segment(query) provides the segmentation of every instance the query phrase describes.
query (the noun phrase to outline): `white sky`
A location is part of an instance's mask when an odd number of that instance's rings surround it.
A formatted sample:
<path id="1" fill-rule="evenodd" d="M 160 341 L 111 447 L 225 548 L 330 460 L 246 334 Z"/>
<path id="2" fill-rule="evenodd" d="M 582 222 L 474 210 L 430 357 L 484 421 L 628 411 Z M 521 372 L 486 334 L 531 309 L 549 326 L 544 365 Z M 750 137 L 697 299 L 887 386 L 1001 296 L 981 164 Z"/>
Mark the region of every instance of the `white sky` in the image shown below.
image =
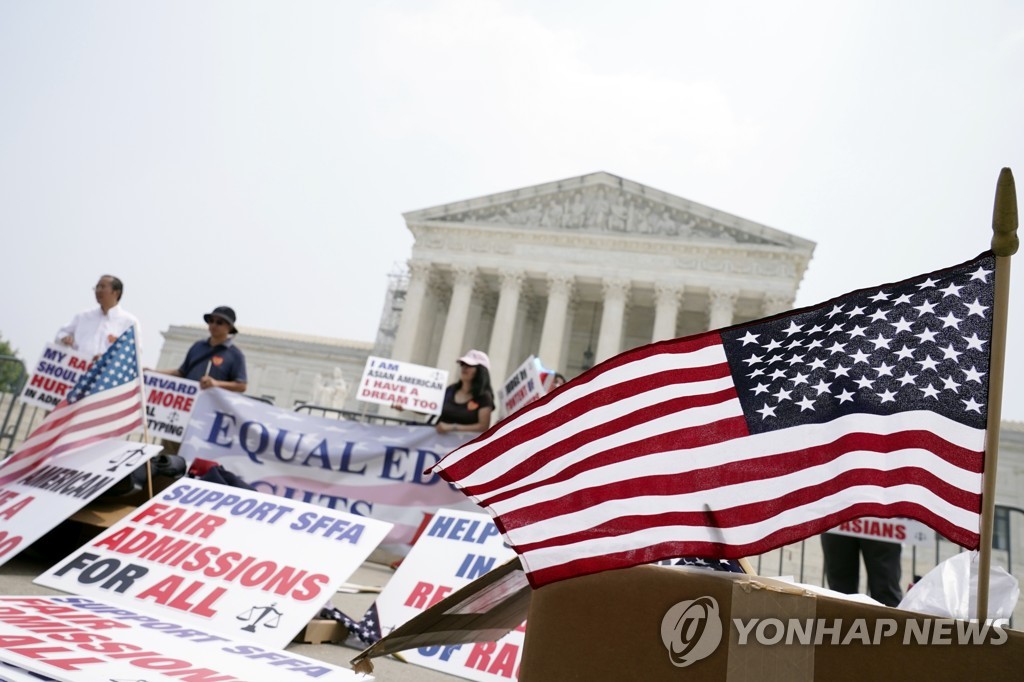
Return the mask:
<path id="1" fill-rule="evenodd" d="M 90 288 L 104 271 L 118 274 L 126 283 L 124 306 L 143 322 L 144 365 L 155 364 L 168 325 L 201 322 L 201 314 L 224 303 L 238 310 L 239 325 L 373 341 L 389 271 L 409 256 L 412 243 L 401 212 L 602 170 L 819 242 L 796 303 L 805 306 L 858 287 L 892 281 L 960 262 L 988 248 L 993 196 L 999 169 L 1009 165 L 1024 185 L 1024 3 L 1012 1 L 790 2 L 413 0 L 401 2 L 155 0 L 147 1 L 5 0 L 0 7 L 0 331 L 29 363 L 72 314 L 95 305 Z M 1024 288 L 1023 263 L 1013 276 L 1003 417 L 1024 421 Z"/>

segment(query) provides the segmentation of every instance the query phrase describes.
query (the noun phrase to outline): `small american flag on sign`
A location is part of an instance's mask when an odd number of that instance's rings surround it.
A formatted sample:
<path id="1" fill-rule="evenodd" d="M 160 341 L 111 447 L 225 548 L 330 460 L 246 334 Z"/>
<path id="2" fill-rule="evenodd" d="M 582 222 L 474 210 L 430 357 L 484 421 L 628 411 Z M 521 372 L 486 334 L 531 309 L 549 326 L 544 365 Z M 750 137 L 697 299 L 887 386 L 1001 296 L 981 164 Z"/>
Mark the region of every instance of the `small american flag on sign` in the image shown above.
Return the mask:
<path id="1" fill-rule="evenodd" d="M 978 546 L 995 260 L 990 252 L 964 264 L 897 283 L 860 290 L 819 305 L 738 326 L 638 348 L 612 358 L 448 455 L 434 469 L 489 511 L 521 559 L 534 587 L 579 575 L 685 555 L 731 559 L 758 554 L 814 535 L 859 516 L 908 517 L 923 521 L 949 539 L 971 549 Z"/>
<path id="2" fill-rule="evenodd" d="M 128 328 L 103 355 L 99 357 L 71 390 L 67 398 L 60 402 L 14 454 L 0 465 L 0 485 L 12 482 L 54 457 L 101 440 L 120 437 L 130 433 L 142 425 L 142 394 L 139 375 L 134 328 Z"/>

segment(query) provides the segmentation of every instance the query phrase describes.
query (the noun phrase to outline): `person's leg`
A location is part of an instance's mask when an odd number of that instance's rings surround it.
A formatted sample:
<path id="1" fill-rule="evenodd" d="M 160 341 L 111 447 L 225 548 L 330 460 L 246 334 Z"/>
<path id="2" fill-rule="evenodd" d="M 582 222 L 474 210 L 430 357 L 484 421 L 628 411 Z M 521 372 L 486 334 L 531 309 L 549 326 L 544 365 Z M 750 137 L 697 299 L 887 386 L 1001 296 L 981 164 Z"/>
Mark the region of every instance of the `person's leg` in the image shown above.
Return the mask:
<path id="1" fill-rule="evenodd" d="M 838 592 L 849 594 L 857 593 L 859 586 L 859 543 L 857 538 L 827 533 L 820 535 L 821 539 L 825 563 L 825 572 L 829 588 Z"/>
<path id="2" fill-rule="evenodd" d="M 874 540 L 861 540 L 861 547 L 867 572 L 869 593 L 872 598 L 888 606 L 897 606 L 902 599 L 901 580 L 901 544 Z"/>

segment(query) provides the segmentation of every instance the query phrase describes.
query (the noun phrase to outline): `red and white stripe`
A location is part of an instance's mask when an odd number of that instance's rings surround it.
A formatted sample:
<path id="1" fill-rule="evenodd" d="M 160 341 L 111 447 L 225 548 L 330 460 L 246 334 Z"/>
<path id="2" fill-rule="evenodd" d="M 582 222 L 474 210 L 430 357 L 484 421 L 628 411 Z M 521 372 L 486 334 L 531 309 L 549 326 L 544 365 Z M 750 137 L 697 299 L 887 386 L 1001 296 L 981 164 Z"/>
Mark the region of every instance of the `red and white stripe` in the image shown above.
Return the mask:
<path id="1" fill-rule="evenodd" d="M 805 538 L 860 516 L 903 516 L 917 518 L 967 548 L 978 544 L 984 430 L 970 428 L 928 411 L 885 416 L 853 414 L 822 424 L 803 425 L 751 436 L 748 432 L 717 332 L 699 336 L 645 346 L 617 357 L 542 401 L 531 405 L 441 461 L 435 469 L 488 510 L 518 553 L 534 586 L 574 576 L 684 555 L 732 559 L 753 555 Z"/>
<path id="2" fill-rule="evenodd" d="M 13 482 L 47 461 L 64 453 L 86 446 L 104 439 L 121 437 L 130 433 L 142 425 L 142 392 L 138 380 L 84 397 L 71 405 L 62 400 L 14 454 L 0 465 L 0 485 Z"/>

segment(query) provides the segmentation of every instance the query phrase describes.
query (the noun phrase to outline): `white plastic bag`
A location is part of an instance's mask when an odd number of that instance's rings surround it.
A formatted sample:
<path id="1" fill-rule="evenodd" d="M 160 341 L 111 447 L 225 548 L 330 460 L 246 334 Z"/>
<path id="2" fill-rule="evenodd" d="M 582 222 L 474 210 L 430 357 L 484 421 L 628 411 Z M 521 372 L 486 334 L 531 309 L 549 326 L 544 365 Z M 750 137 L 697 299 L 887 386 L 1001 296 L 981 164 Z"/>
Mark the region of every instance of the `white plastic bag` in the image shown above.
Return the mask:
<path id="1" fill-rule="evenodd" d="M 909 590 L 899 605 L 900 609 L 965 620 L 977 618 L 978 551 L 965 551 L 943 561 L 930 571 Z M 989 602 L 987 620 L 1010 619 L 1020 594 L 1019 581 L 1000 567 L 993 566 L 990 571 L 989 586 Z"/>

